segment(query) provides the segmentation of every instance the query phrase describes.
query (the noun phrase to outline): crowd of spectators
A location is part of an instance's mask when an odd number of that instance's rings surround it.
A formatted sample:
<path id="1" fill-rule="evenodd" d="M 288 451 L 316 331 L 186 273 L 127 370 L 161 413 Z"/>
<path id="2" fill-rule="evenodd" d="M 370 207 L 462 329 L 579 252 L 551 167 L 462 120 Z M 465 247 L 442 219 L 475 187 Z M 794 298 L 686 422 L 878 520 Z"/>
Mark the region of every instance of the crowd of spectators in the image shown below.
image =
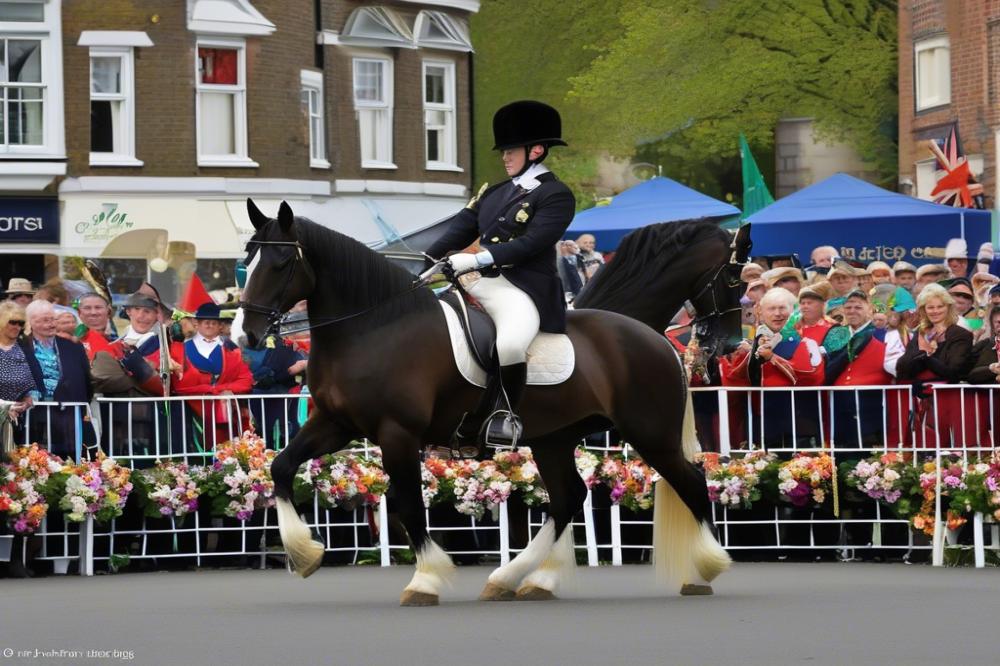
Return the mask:
<path id="1" fill-rule="evenodd" d="M 101 437 L 106 451 L 152 460 L 163 454 L 206 451 L 250 425 L 283 443 L 299 429 L 290 401 L 273 396 L 299 392 L 304 383 L 308 345 L 272 335 L 259 350 L 240 351 L 227 337 L 232 311 L 225 312 L 209 297 L 192 312 L 174 311 L 148 283 L 129 296 L 117 313 L 106 296 L 94 291 L 74 294 L 58 277 L 36 288 L 26 279 L 12 278 L 0 304 L 0 402 L 15 421 L 15 441 L 44 441 L 59 456 L 75 456 L 78 445 L 91 446 Z M 102 402 L 99 408 L 85 409 L 96 395 L 111 398 L 159 398 L 176 395 L 191 398 L 168 408 L 162 401 Z M 206 401 L 205 395 L 232 399 Z M 271 396 L 251 399 L 239 396 Z"/>
<path id="2" fill-rule="evenodd" d="M 934 386 L 964 384 L 981 386 L 1000 384 L 1000 280 L 992 248 L 987 242 L 971 257 L 962 238 L 949 241 L 943 262 L 915 266 L 907 262 L 858 264 L 841 259 L 833 246 L 816 247 L 809 266 L 800 267 L 793 257 L 759 258 L 742 269 L 745 340 L 737 351 L 719 360 L 720 380 L 727 387 L 826 387 L 907 386 L 912 388 L 912 402 L 905 391 L 894 389 L 795 392 L 787 391 L 730 395 L 730 427 L 734 442 L 762 441 L 769 446 L 804 446 L 833 443 L 838 447 L 905 446 L 937 446 L 938 436 L 943 445 L 989 445 L 994 420 L 1000 422 L 1000 402 L 983 389 L 941 390 Z"/>

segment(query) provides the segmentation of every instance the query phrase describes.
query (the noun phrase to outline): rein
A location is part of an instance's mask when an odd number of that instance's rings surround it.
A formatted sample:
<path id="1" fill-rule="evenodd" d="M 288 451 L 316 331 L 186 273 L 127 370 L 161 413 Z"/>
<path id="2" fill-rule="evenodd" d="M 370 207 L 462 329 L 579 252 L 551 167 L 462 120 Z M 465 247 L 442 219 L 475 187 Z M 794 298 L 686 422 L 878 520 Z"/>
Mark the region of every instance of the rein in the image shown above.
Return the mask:
<path id="1" fill-rule="evenodd" d="M 426 281 L 422 279 L 418 279 L 407 289 L 392 295 L 387 298 L 360 311 L 339 317 L 331 318 L 326 317 L 317 319 L 310 317 L 308 326 L 297 332 L 310 331 L 359 317 L 373 311 L 395 299 L 425 287 Z M 238 305 L 249 312 L 263 315 L 269 318 L 267 335 L 279 327 L 284 314 L 276 308 L 271 308 L 246 301 L 240 301 Z M 304 262 L 303 246 L 297 241 L 267 241 L 249 240 L 247 244 L 290 246 L 295 247 L 298 252 L 297 260 L 292 264 L 291 271 L 284 283 L 283 291 L 277 303 L 283 302 L 286 291 L 294 276 L 295 268 L 300 262 Z"/>

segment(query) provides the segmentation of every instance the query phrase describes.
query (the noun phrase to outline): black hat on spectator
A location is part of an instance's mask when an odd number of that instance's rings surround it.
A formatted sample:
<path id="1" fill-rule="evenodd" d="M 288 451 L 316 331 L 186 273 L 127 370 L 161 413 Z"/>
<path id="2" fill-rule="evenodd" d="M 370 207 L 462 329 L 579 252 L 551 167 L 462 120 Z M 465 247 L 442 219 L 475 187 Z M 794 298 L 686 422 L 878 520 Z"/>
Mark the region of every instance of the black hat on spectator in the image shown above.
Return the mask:
<path id="1" fill-rule="evenodd" d="M 221 320 L 221 310 L 219 306 L 213 302 L 205 303 L 199 306 L 193 316 L 194 319 L 199 320 Z"/>

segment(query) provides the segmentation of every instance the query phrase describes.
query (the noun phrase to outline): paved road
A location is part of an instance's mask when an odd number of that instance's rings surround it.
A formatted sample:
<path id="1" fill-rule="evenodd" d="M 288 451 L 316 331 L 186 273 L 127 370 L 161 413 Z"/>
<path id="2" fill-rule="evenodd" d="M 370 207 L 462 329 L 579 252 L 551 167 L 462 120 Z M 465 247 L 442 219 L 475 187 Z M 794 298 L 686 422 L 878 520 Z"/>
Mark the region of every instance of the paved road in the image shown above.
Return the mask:
<path id="1" fill-rule="evenodd" d="M 224 666 L 326 664 L 361 666 L 536 664 L 547 666 L 733 664 L 907 664 L 1000 664 L 996 635 L 1000 570 L 935 569 L 897 564 L 738 564 L 717 583 L 715 597 L 683 598 L 657 590 L 650 566 L 580 568 L 557 602 L 482 603 L 474 601 L 489 570 L 478 567 L 459 568 L 453 588 L 437 608 L 399 608 L 395 603 L 410 575 L 409 568 L 325 568 L 305 582 L 280 571 L 217 571 L 129 574 L 89 578 L 58 577 L 30 580 L 0 580 L 0 664 L 93 664 L 125 661 L 112 651 L 131 651 L 132 663 Z M 61 656 L 35 656 L 35 651 L 66 650 Z M 108 652 L 107 658 L 87 657 L 88 649 Z M 32 655 L 3 659 L 9 649 Z"/>

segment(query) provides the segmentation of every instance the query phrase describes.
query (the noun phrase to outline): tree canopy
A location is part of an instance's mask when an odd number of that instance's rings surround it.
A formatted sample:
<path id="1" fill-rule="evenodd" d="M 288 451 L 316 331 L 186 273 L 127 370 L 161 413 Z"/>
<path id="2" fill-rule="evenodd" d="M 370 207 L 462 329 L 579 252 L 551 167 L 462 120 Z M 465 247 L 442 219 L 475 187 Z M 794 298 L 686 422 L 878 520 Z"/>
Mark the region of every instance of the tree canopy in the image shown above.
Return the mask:
<path id="1" fill-rule="evenodd" d="M 595 157 L 601 153 L 665 162 L 664 171 L 710 193 L 733 190 L 720 182 L 739 174 L 737 139 L 742 130 L 755 151 L 767 156 L 773 146 L 775 125 L 783 117 L 812 117 L 821 136 L 847 141 L 888 179 L 896 171 L 895 118 L 897 113 L 896 4 L 888 0 L 619 0 L 613 4 L 591 0 L 519 2 L 515 0 L 486 0 L 473 24 L 476 47 L 477 176 L 497 160 L 489 152 L 490 117 L 499 104 L 514 98 L 535 97 L 554 104 L 563 112 L 565 133 L 573 148 L 556 163 L 568 171 L 570 184 L 586 191 Z M 518 26 L 507 33 L 497 25 Z"/>

